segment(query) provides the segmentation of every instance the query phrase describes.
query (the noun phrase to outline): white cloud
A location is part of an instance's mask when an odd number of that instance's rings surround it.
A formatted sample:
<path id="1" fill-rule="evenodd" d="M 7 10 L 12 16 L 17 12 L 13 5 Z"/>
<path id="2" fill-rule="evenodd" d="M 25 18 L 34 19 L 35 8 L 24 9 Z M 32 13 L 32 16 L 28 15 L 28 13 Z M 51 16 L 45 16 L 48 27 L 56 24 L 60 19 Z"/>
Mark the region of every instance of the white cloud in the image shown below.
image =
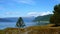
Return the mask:
<path id="1" fill-rule="evenodd" d="M 6 15 L 16 15 L 20 14 L 20 12 L 5 12 Z"/>
<path id="2" fill-rule="evenodd" d="M 46 12 L 31 12 L 27 13 L 27 16 L 36 16 L 34 17 L 41 16 L 50 14 L 54 14 L 48 11 Z"/>
<path id="3" fill-rule="evenodd" d="M 30 12 L 26 14 L 28 15 L 26 16 L 37 16 L 41 14 L 37 12 Z"/>
<path id="4" fill-rule="evenodd" d="M 15 2 L 20 3 L 28 4 L 33 5 L 35 4 L 35 1 L 33 0 L 14 0 Z"/>
<path id="5" fill-rule="evenodd" d="M 5 3 L 10 4 L 11 3 L 12 4 L 17 3 L 21 4 L 20 3 L 32 5 L 35 5 L 37 3 L 33 0 L 0 0 L 0 3 Z"/>
<path id="6" fill-rule="evenodd" d="M 49 11 L 46 12 L 42 12 L 41 16 L 42 15 L 43 17 L 43 15 L 54 14 Z"/>
<path id="7" fill-rule="evenodd" d="M 8 12 L 1 12 L 0 14 L 1 18 L 8 17 L 20 17 L 21 15 L 21 13 L 20 12 L 16 12 L 12 11 L 11 12 L 7 11 Z"/>
<path id="8" fill-rule="evenodd" d="M 20 12 L 15 12 L 11 11 L 13 12 L 2 12 L 0 15 L 2 17 L 20 17 Z"/>

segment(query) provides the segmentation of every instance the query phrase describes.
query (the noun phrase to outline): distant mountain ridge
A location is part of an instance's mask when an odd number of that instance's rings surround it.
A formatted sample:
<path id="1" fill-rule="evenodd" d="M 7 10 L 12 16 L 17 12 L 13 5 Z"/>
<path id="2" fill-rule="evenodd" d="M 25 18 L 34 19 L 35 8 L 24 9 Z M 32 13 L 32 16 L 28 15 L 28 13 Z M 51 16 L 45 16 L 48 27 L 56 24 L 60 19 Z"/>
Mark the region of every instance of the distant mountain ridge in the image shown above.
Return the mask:
<path id="1" fill-rule="evenodd" d="M 51 14 L 42 16 L 34 17 L 22 17 L 24 21 L 24 22 L 28 22 L 37 21 L 49 21 L 51 16 L 53 15 Z M 0 22 L 17 22 L 18 21 L 18 17 L 10 17 L 6 18 L 0 18 Z"/>
<path id="2" fill-rule="evenodd" d="M 18 17 L 10 17 L 6 18 L 0 18 L 0 22 L 17 22 L 18 21 Z M 35 17 L 22 17 L 24 21 L 31 22 L 34 18 Z"/>
<path id="3" fill-rule="evenodd" d="M 51 16 L 53 15 L 51 14 L 47 15 L 41 16 L 36 17 L 33 21 L 49 21 Z"/>
<path id="4" fill-rule="evenodd" d="M 8 18 L 0 18 L 0 22 L 13 22 L 17 21 L 18 18 L 16 17 L 10 17 Z"/>

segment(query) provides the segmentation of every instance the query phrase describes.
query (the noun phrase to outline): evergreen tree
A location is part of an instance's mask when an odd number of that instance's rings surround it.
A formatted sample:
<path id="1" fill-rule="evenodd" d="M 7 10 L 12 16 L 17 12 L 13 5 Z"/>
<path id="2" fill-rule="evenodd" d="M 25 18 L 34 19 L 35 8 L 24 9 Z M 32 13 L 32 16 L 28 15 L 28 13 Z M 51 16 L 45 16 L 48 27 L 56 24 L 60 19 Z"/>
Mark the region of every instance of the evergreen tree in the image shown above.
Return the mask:
<path id="1" fill-rule="evenodd" d="M 19 17 L 19 18 L 16 24 L 17 27 L 24 27 L 25 25 L 23 20 L 22 17 Z"/>
<path id="2" fill-rule="evenodd" d="M 54 5 L 54 9 L 53 13 L 54 13 L 52 17 L 51 15 L 50 22 L 51 23 L 52 23 L 56 25 L 56 26 L 60 26 L 60 4 L 59 4 L 55 6 Z"/>

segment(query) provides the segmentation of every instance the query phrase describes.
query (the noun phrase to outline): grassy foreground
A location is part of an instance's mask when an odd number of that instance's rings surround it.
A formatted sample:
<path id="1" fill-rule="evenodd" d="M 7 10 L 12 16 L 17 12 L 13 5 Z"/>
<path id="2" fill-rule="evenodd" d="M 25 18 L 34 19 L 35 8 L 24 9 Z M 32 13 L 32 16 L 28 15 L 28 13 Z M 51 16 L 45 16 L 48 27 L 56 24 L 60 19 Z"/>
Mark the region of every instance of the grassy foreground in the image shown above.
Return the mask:
<path id="1" fill-rule="evenodd" d="M 0 34 L 60 34 L 60 27 L 49 27 L 53 25 L 54 24 L 48 24 L 50 25 L 42 26 L 34 26 L 23 28 L 7 28 L 3 30 L 0 30 Z"/>

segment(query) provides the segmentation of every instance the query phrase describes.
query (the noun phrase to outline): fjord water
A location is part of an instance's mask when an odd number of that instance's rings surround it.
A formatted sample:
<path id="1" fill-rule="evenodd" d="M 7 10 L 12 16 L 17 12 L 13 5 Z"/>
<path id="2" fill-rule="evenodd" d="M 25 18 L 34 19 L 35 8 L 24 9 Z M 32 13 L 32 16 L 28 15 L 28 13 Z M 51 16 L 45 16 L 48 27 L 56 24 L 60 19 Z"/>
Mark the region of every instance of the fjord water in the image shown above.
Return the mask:
<path id="1" fill-rule="evenodd" d="M 8 28 L 12 27 L 10 28 L 16 28 L 16 23 L 17 21 L 15 19 L 13 20 L 14 22 L 0 22 L 0 29 Z M 33 26 L 40 25 L 46 25 L 46 22 L 42 22 L 38 24 L 39 23 L 33 22 L 31 21 L 34 19 L 29 18 L 31 19 L 27 18 L 29 19 L 24 19 L 24 22 L 26 26 L 25 27 Z M 16 21 L 14 21 L 14 20 L 15 20 Z"/>
<path id="2" fill-rule="evenodd" d="M 0 29 L 9 28 L 7 27 L 11 28 L 9 27 L 14 28 L 16 27 L 16 22 L 0 22 Z M 25 22 L 26 27 L 38 25 L 37 23 L 31 22 Z M 47 24 L 41 23 L 39 24 L 41 25 L 45 25 Z"/>
<path id="3" fill-rule="evenodd" d="M 12 27 L 12 28 L 16 27 L 16 22 L 0 22 L 0 29 L 3 29 L 9 27 L 9 28 Z M 36 23 L 30 22 L 25 22 L 26 27 L 36 25 Z"/>

